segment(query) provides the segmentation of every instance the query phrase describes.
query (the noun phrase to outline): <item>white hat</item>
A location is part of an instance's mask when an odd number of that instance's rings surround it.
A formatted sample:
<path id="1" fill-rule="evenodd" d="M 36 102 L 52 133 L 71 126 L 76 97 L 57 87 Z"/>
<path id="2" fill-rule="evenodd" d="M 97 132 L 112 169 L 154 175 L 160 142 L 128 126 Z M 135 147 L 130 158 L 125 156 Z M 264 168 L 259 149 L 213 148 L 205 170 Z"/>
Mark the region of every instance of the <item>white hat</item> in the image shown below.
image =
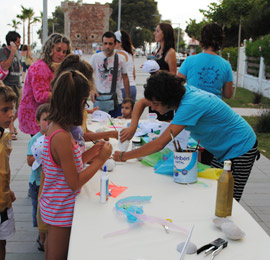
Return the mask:
<path id="1" fill-rule="evenodd" d="M 41 135 L 32 146 L 31 149 L 33 155 L 35 159 L 34 163 L 32 165 L 32 170 L 36 170 L 41 164 L 42 160 L 42 153 L 43 149 L 44 137 L 46 135 Z"/>
<path id="2" fill-rule="evenodd" d="M 107 121 L 109 117 L 111 120 L 111 115 L 105 112 L 100 110 L 97 110 L 93 112 L 91 118 L 92 121 L 96 122 L 100 122 Z"/>
<path id="3" fill-rule="evenodd" d="M 148 73 L 152 73 L 156 72 L 160 70 L 160 67 L 158 63 L 154 60 L 147 60 L 143 65 L 142 69 L 143 71 Z"/>
<path id="4" fill-rule="evenodd" d="M 122 42 L 121 38 L 122 36 L 121 31 L 117 31 L 113 34 L 115 34 L 116 38 L 117 41 Z"/>

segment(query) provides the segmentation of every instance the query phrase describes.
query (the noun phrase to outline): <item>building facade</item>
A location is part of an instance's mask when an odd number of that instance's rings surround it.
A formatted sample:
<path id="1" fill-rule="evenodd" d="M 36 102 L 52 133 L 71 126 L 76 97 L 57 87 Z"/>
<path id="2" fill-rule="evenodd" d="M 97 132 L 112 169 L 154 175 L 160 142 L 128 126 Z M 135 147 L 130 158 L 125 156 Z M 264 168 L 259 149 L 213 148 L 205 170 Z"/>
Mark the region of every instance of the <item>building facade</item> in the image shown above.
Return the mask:
<path id="1" fill-rule="evenodd" d="M 111 9 L 108 3 L 103 5 L 99 3 L 91 4 L 86 4 L 66 1 L 61 3 L 61 7 L 64 13 L 64 18 L 65 22 L 64 27 L 64 33 L 71 41 L 73 48 L 81 49 L 85 54 L 90 54 L 97 45 L 102 43 L 102 37 L 103 33 L 109 30 L 109 20 L 111 13 Z"/>

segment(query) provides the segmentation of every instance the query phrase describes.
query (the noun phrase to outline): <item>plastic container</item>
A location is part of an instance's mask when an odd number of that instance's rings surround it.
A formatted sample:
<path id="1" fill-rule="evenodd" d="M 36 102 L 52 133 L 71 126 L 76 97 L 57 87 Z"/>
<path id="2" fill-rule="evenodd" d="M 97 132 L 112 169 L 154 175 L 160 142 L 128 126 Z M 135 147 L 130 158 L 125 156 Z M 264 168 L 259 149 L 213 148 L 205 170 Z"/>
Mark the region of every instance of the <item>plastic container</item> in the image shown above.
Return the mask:
<path id="1" fill-rule="evenodd" d="M 140 148 L 143 144 L 143 143 L 140 137 L 134 137 L 132 140 L 132 150 L 134 150 Z M 137 158 L 138 161 L 140 161 L 144 158 L 142 157 Z"/>
<path id="2" fill-rule="evenodd" d="M 197 182 L 198 169 L 197 168 L 198 157 L 198 153 L 194 151 L 189 151 L 191 152 L 174 152 L 174 181 L 178 183 L 185 184 L 193 183 Z"/>
<path id="3" fill-rule="evenodd" d="M 107 172 L 106 166 L 104 166 L 103 172 L 102 172 L 100 180 L 100 202 L 102 203 L 106 203 L 108 201 L 109 195 L 109 174 Z"/>
<path id="4" fill-rule="evenodd" d="M 216 198 L 216 202 L 215 215 L 219 217 L 224 217 L 231 216 L 232 212 L 233 195 L 234 185 L 234 181 L 231 170 L 231 161 L 225 161 L 224 164 L 224 169 L 219 179 L 218 180 L 217 193 Z"/>

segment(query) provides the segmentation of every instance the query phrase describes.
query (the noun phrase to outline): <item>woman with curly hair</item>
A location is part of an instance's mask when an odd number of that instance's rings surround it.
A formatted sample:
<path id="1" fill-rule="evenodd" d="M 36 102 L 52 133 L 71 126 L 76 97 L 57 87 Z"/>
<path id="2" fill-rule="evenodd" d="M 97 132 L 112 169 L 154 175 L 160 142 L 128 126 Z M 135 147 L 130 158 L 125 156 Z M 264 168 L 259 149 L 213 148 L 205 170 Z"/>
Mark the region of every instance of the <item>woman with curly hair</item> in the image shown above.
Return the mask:
<path id="1" fill-rule="evenodd" d="M 50 36 L 43 46 L 41 54 L 39 59 L 33 64 L 31 66 L 28 71 L 25 82 L 21 101 L 18 113 L 19 123 L 19 127 L 21 131 L 27 134 L 34 135 L 41 130 L 36 123 L 35 115 L 38 106 L 44 103 L 48 103 L 50 101 L 51 95 L 50 85 L 52 80 L 54 77 L 54 72 L 58 66 L 63 60 L 71 51 L 71 47 L 69 39 L 62 35 L 57 33 Z"/>
<path id="2" fill-rule="evenodd" d="M 204 26 L 201 31 L 201 35 L 200 44 L 203 50 L 202 53 L 196 55 L 190 56 L 185 60 L 179 69 L 178 76 L 182 78 L 186 79 L 188 85 L 191 85 L 216 95 L 220 98 L 224 97 L 227 98 L 231 98 L 233 91 L 233 78 L 232 71 L 230 63 L 216 53 L 221 49 L 224 37 L 223 29 L 217 23 L 211 23 Z"/>

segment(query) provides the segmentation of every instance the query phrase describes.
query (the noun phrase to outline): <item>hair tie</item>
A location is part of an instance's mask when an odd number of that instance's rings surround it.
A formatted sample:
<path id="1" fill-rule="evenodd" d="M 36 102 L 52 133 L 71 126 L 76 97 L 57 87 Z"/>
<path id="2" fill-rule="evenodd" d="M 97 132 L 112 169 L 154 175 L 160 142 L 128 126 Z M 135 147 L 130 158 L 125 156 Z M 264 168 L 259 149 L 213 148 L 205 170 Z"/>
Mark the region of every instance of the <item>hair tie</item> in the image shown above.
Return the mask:
<path id="1" fill-rule="evenodd" d="M 71 71 L 72 77 L 75 77 L 76 73 L 75 70 L 71 70 L 70 73 Z"/>

